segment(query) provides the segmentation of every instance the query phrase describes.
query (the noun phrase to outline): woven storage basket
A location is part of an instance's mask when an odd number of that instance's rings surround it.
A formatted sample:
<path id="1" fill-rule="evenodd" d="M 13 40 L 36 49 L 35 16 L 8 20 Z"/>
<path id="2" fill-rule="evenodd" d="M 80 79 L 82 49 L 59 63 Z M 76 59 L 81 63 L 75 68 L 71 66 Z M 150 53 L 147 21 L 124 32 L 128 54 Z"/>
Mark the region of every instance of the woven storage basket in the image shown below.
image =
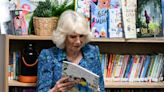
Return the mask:
<path id="1" fill-rule="evenodd" d="M 42 17 L 33 17 L 33 22 L 35 34 L 41 36 L 48 36 L 52 35 L 53 30 L 55 29 L 57 24 L 58 18 L 59 17 L 50 17 L 46 18 Z"/>

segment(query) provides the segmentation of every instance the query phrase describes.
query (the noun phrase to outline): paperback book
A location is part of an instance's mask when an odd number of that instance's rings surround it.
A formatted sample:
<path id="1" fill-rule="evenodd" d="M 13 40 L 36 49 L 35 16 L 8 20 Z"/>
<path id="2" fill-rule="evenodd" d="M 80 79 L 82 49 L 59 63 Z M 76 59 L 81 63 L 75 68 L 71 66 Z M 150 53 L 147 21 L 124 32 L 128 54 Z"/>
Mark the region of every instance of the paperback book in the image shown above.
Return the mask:
<path id="1" fill-rule="evenodd" d="M 91 25 L 90 23 L 91 27 L 91 30 L 95 38 L 108 38 L 108 34 L 109 36 L 107 29 L 108 31 L 107 19 L 108 21 L 108 12 L 109 4 L 106 0 L 106 3 L 105 1 L 103 2 L 99 0 L 97 1 L 92 0 L 94 1 L 91 1 Z"/>
<path id="2" fill-rule="evenodd" d="M 92 72 L 78 65 L 67 61 L 63 61 L 62 72 L 62 76 L 67 76 L 71 79 L 68 80 L 73 81 L 81 79 L 80 80 L 79 84 L 80 83 L 87 84 L 84 86 L 87 86 L 93 90 L 95 91 L 98 90 L 98 86 L 99 76 Z"/>
<path id="3" fill-rule="evenodd" d="M 121 0 L 122 8 L 123 23 L 124 30 L 125 36 L 125 38 L 136 38 L 136 23 L 135 25 L 136 21 L 136 11 L 137 5 L 136 7 L 137 3 L 137 0 Z"/>
<path id="4" fill-rule="evenodd" d="M 110 8 L 107 10 L 109 10 L 108 14 L 109 12 L 108 16 L 109 14 L 108 18 L 110 19 L 108 19 L 109 23 L 108 24 L 109 38 L 123 38 L 123 26 L 121 12 L 121 0 L 111 0 L 110 3 Z"/>

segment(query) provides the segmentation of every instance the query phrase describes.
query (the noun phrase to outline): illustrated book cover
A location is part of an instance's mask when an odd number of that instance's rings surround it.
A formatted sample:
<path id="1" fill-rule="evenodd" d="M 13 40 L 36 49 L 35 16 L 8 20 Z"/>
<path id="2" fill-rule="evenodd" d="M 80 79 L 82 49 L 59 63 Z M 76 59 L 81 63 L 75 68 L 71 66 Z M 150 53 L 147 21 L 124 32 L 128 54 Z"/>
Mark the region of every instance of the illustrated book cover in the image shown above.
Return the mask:
<path id="1" fill-rule="evenodd" d="M 99 76 L 92 72 L 74 63 L 69 62 L 67 61 L 63 61 L 62 70 L 62 76 L 68 76 L 70 77 L 70 81 L 74 81 L 75 80 L 80 79 L 80 81 L 79 83 L 87 84 L 84 86 L 87 86 L 93 90 L 95 91 L 99 88 L 98 87 Z"/>
<path id="2" fill-rule="evenodd" d="M 162 7 L 161 0 L 138 0 L 137 3 L 137 15 L 136 26 L 138 31 L 137 33 L 137 37 L 141 38 L 144 37 L 161 37 L 163 36 L 162 25 Z"/>
<path id="3" fill-rule="evenodd" d="M 91 30 L 95 38 L 108 38 L 108 21 L 107 23 L 108 19 L 108 14 L 109 4 L 108 0 L 103 0 L 105 1 L 100 0 L 94 1 L 95 0 L 91 0 L 91 11 L 90 9 L 91 13 L 91 20 L 90 22 Z"/>
<path id="4" fill-rule="evenodd" d="M 89 25 L 91 24 L 89 24 L 90 22 L 90 0 L 75 0 L 75 11 L 76 11 L 81 14 L 84 15 L 87 20 Z"/>
<path id="5" fill-rule="evenodd" d="M 108 26 L 109 30 L 108 28 L 109 34 L 109 38 L 119 38 L 117 37 L 122 38 L 123 38 L 123 26 L 121 12 L 121 0 L 110 0 L 109 16 L 108 22 L 109 20 Z"/>
<path id="6" fill-rule="evenodd" d="M 136 38 L 136 12 L 137 4 L 137 0 L 121 0 L 122 8 L 123 23 L 124 32 L 125 34 L 125 38 Z"/>

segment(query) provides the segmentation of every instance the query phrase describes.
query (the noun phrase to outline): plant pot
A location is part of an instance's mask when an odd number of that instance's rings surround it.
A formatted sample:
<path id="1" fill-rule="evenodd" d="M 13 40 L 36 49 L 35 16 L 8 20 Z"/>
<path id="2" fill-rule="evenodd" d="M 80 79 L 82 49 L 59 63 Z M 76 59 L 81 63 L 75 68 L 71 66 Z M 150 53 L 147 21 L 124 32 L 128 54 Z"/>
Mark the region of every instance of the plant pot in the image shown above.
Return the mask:
<path id="1" fill-rule="evenodd" d="M 49 18 L 41 17 L 33 17 L 33 22 L 35 34 L 41 36 L 48 36 L 52 35 L 53 30 L 55 29 L 57 24 L 58 18 L 59 17 L 47 17 Z"/>

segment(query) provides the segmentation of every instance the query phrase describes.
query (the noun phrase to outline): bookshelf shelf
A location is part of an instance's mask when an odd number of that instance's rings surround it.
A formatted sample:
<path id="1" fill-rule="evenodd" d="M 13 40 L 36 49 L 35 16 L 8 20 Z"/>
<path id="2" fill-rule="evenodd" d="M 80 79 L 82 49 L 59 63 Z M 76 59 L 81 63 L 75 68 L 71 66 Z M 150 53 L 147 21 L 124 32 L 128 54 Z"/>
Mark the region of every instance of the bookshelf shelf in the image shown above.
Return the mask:
<path id="1" fill-rule="evenodd" d="M 90 41 L 93 42 L 102 42 L 100 43 L 105 42 L 130 42 L 135 43 L 133 42 L 138 43 L 164 43 L 164 37 L 159 37 L 155 38 L 140 38 L 132 39 L 118 38 L 110 38 L 112 39 L 106 38 L 100 38 L 102 39 L 98 38 L 94 38 Z M 6 38 L 12 40 L 51 40 L 51 36 L 38 36 L 34 35 L 20 36 L 10 35 L 6 35 Z"/>
<path id="2" fill-rule="evenodd" d="M 164 88 L 164 82 L 107 82 L 109 83 L 105 82 L 105 88 Z M 24 83 L 13 80 L 12 80 L 8 82 L 9 86 L 13 86 L 26 87 L 36 87 L 36 83 Z"/>
<path id="3" fill-rule="evenodd" d="M 32 35 L 22 36 L 8 35 L 7 34 L 6 38 L 12 40 L 51 40 L 51 36 L 40 36 Z"/>
<path id="4" fill-rule="evenodd" d="M 143 43 L 164 43 L 164 37 L 159 37 L 157 38 L 143 38 L 131 39 L 127 39 L 126 42 L 135 42 L 138 43 L 136 42 Z"/>
<path id="5" fill-rule="evenodd" d="M 107 82 L 109 83 L 105 82 L 105 88 L 164 88 L 164 82 Z"/>
<path id="6" fill-rule="evenodd" d="M 23 83 L 15 80 L 11 80 L 9 81 L 8 82 L 9 87 L 10 86 L 14 86 L 25 87 L 35 87 L 36 85 L 36 83 Z"/>
<path id="7" fill-rule="evenodd" d="M 123 38 L 110 38 L 112 39 L 104 38 L 94 38 L 90 41 L 93 42 L 124 42 L 127 41 Z"/>

